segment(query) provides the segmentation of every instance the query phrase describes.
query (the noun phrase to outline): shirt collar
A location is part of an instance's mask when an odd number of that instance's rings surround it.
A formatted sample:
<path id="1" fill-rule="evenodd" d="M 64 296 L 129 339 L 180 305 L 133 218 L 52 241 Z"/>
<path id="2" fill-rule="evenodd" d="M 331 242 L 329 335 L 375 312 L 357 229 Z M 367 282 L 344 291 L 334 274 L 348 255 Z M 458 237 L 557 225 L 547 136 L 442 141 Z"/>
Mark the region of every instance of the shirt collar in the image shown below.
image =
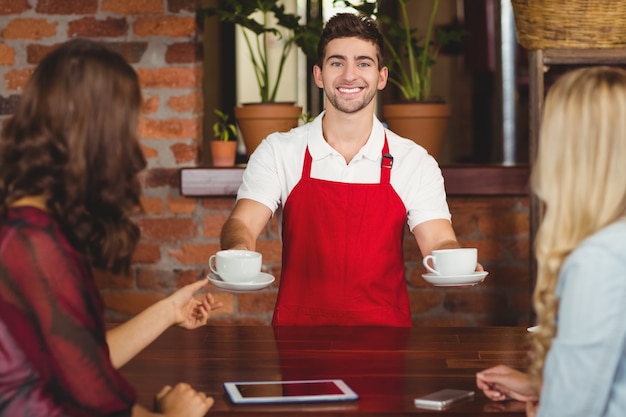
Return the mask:
<path id="1" fill-rule="evenodd" d="M 313 160 L 319 160 L 333 154 L 339 154 L 323 139 L 322 125 L 322 121 L 324 114 L 323 110 L 314 120 L 310 122 L 307 141 L 309 151 Z M 374 114 L 373 117 L 373 127 L 367 142 L 359 151 L 355 158 L 363 157 L 375 161 L 380 158 L 382 148 L 384 143 L 385 131 L 384 127 Z"/>

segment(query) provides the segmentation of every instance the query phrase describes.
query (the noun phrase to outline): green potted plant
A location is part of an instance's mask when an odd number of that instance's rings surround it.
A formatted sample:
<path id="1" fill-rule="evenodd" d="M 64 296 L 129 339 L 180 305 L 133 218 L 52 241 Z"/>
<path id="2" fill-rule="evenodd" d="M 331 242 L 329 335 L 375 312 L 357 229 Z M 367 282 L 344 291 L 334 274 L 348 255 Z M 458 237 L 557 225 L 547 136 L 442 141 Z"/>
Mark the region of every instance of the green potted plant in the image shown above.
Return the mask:
<path id="1" fill-rule="evenodd" d="M 211 154 L 213 162 L 213 166 L 218 167 L 223 167 L 234 166 L 235 162 L 237 145 L 237 129 L 235 124 L 229 121 L 230 115 L 224 112 L 219 109 L 215 109 L 214 112 L 217 117 L 217 121 L 212 126 L 214 140 L 211 143 Z"/>
<path id="2" fill-rule="evenodd" d="M 401 103 L 383 105 L 383 116 L 390 129 L 402 136 L 412 139 L 423 146 L 437 159 L 448 118 L 451 114 L 451 107 L 440 98 L 431 98 L 431 87 L 432 67 L 436 62 L 441 48 L 450 43 L 459 41 L 465 34 L 462 30 L 435 28 L 435 20 L 439 7 L 440 0 L 434 0 L 425 33 L 422 38 L 417 38 L 417 28 L 411 26 L 407 6 L 408 0 L 399 0 L 395 3 L 399 6 L 399 19 L 385 13 L 387 4 L 373 0 L 366 0 L 360 5 L 347 0 L 336 0 L 335 2 L 354 8 L 360 13 L 376 18 L 381 24 L 388 58 L 389 82 L 401 92 L 403 99 Z M 432 131 L 432 138 L 427 134 Z"/>
<path id="3" fill-rule="evenodd" d="M 282 78 L 287 58 L 294 48 L 300 48 L 309 59 L 315 58 L 317 42 L 322 29 L 322 21 L 318 18 L 305 23 L 300 22 L 300 16 L 286 12 L 283 3 L 278 0 L 222 0 L 219 7 L 199 9 L 197 13 L 198 19 L 201 25 L 207 17 L 216 16 L 220 21 L 232 23 L 241 26 L 244 39 L 253 68 L 261 103 L 249 103 L 235 107 L 235 115 L 249 156 L 263 138 L 270 133 L 277 131 L 286 131 L 296 126 L 303 108 L 290 103 L 276 103 L 276 97 Z M 270 61 L 268 46 L 271 40 L 278 40 L 282 45 L 278 62 L 275 67 Z M 253 126 L 248 126 L 248 121 L 256 122 Z"/>

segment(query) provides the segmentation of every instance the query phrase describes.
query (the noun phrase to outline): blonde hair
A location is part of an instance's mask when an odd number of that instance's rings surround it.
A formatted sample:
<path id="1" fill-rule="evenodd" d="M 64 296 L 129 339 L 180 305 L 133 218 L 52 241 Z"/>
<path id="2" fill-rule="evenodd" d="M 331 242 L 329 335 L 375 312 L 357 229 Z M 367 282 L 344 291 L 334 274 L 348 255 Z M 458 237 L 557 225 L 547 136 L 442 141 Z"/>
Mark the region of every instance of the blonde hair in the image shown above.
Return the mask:
<path id="1" fill-rule="evenodd" d="M 535 249 L 538 266 L 538 275 L 533 300 L 538 319 L 539 331 L 533 335 L 533 361 L 530 369 L 533 380 L 539 387 L 546 355 L 557 332 L 555 320 L 558 307 L 555 291 L 559 272 L 566 258 L 583 240 L 608 225 L 625 216 L 626 212 L 626 70 L 610 67 L 594 67 L 574 70 L 559 78 L 547 95 L 540 134 L 540 140 L 537 159 L 531 180 L 533 190 L 545 205 L 545 213 L 536 238 Z"/>

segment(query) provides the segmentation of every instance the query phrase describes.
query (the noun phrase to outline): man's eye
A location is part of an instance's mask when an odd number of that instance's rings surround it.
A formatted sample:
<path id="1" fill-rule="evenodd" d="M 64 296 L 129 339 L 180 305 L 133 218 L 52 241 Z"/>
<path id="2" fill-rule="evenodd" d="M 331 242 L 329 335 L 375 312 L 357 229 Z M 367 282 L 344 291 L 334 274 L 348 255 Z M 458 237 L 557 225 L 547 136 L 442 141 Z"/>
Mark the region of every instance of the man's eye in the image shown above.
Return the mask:
<path id="1" fill-rule="evenodd" d="M 360 64 L 359 62 L 359 67 L 369 67 L 372 65 L 368 62 L 361 62 Z"/>
<path id="2" fill-rule="evenodd" d="M 341 63 L 339 62 L 331 62 L 330 65 L 336 67 L 342 66 L 341 65 Z"/>

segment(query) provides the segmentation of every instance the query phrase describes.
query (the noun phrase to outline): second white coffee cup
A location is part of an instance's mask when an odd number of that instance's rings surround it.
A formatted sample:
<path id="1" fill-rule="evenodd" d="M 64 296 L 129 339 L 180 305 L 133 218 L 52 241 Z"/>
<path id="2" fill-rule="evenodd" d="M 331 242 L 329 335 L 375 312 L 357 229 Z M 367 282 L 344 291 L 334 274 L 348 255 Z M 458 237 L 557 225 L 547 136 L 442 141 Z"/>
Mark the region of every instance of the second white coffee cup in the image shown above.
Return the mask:
<path id="1" fill-rule="evenodd" d="M 442 276 L 449 276 L 468 275 L 474 273 L 477 265 L 477 248 L 457 248 L 455 249 L 432 250 L 432 254 L 423 258 L 423 263 L 427 270 L 434 274 Z M 432 260 L 432 266 L 430 265 L 429 260 Z"/>
<path id="2" fill-rule="evenodd" d="M 262 257 L 261 253 L 247 250 L 237 250 L 232 249 L 219 251 L 209 258 L 209 267 L 213 273 L 217 274 L 224 281 L 236 283 L 249 282 L 260 274 L 262 263 Z"/>

